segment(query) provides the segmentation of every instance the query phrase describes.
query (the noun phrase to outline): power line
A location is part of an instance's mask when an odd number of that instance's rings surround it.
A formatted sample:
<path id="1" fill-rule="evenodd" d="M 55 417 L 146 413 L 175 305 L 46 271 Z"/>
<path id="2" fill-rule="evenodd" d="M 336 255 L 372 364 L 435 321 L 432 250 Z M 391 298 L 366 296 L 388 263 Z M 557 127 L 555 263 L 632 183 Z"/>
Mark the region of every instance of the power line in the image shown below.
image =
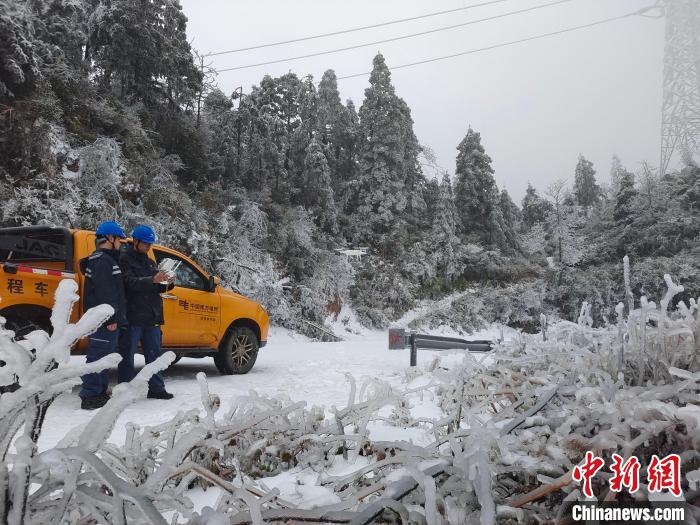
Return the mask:
<path id="1" fill-rule="evenodd" d="M 429 59 L 413 62 L 390 67 L 391 71 L 395 70 L 449 59 L 504 47 L 545 38 L 592 27 L 603 24 L 628 18 L 639 15 L 647 11 L 649 7 L 637 11 L 619 16 L 609 18 L 586 24 L 572 27 L 552 32 L 489 46 L 462 52 Z M 342 76 L 337 77 L 337 80 L 347 79 L 369 75 L 372 72 L 364 72 L 355 74 Z"/>
<path id="2" fill-rule="evenodd" d="M 350 46 L 286 58 L 239 66 L 217 70 L 218 73 L 244 69 L 298 60 L 366 47 L 420 36 L 463 27 L 515 15 L 537 10 L 573 1 L 574 0 L 556 0 L 548 3 L 543 4 L 480 19 L 423 31 L 406 35 Z"/>
<path id="3" fill-rule="evenodd" d="M 288 44 L 333 36 L 391 25 L 457 12 L 475 8 L 487 6 L 506 2 L 511 0 L 492 0 L 463 7 L 440 11 L 412 17 L 394 20 L 380 23 L 327 33 L 303 37 L 242 48 L 219 52 L 209 53 L 203 56 L 214 56 L 234 53 L 264 48 Z"/>

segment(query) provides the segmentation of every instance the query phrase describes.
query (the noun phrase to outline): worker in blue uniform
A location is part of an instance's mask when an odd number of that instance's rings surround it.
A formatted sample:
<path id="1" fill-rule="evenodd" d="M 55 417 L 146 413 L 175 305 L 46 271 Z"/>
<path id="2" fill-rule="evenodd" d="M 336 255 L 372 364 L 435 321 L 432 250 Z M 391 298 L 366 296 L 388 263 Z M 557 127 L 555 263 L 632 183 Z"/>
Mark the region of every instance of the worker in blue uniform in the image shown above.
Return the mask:
<path id="1" fill-rule="evenodd" d="M 108 319 L 90 336 L 87 351 L 86 362 L 90 363 L 96 361 L 109 354 L 117 351 L 120 328 L 127 326 L 126 309 L 126 299 L 119 262 L 121 242 L 126 236 L 119 225 L 112 220 L 100 224 L 96 229 L 95 252 L 80 261 L 80 268 L 85 278 L 83 302 L 86 310 L 104 304 L 110 305 L 114 311 L 113 315 Z M 81 409 L 92 410 L 102 407 L 109 399 L 108 387 L 109 370 L 82 375 L 82 387 L 79 395 L 81 399 Z"/>

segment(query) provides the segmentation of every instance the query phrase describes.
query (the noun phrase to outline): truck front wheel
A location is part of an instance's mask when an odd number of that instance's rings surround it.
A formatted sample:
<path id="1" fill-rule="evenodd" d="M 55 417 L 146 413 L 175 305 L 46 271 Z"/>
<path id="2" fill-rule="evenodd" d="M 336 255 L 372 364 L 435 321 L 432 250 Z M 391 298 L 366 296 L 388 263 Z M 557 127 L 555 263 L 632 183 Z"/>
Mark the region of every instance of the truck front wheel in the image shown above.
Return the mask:
<path id="1" fill-rule="evenodd" d="M 259 343 L 255 334 L 250 328 L 238 326 L 232 329 L 227 335 L 218 352 L 214 359 L 217 368 L 222 375 L 245 374 L 251 370 L 257 358 Z"/>
<path id="2" fill-rule="evenodd" d="M 30 333 L 36 330 L 42 330 L 46 332 L 50 335 L 53 331 L 49 321 L 39 320 L 13 319 L 7 319 L 6 327 L 9 329 L 14 331 L 16 340 L 22 339 Z"/>

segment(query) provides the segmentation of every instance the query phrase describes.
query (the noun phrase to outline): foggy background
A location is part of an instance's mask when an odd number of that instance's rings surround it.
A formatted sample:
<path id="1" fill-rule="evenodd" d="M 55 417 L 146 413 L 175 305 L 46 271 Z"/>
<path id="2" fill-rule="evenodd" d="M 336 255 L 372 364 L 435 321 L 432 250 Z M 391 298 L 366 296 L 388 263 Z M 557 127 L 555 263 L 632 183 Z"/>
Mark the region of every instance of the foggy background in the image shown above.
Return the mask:
<path id="1" fill-rule="evenodd" d="M 241 85 L 246 93 L 266 75 L 279 76 L 291 70 L 301 77 L 311 73 L 317 82 L 325 70 L 331 68 L 340 76 L 371 71 L 371 60 L 379 50 L 385 55 L 397 93 L 410 105 L 418 139 L 435 151 L 439 165 L 453 174 L 457 146 L 470 125 L 482 134 L 482 142 L 493 161 L 496 181 L 519 203 L 529 182 L 542 191 L 553 180 L 564 177 L 572 181 L 579 153 L 594 162 L 599 182 L 608 182 L 612 154 L 618 154 L 627 168 L 635 171 L 643 159 L 658 166 L 661 118 L 664 20 L 639 16 L 508 47 L 397 70 L 393 66 L 515 40 L 625 14 L 653 4 L 653 0 L 576 0 L 562 4 L 448 31 L 318 57 L 221 73 L 217 85 L 228 94 Z M 257 0 L 253 2 L 223 0 L 180 0 L 189 19 L 188 36 L 199 53 L 210 53 L 368 25 L 480 3 L 476 0 L 425 2 L 414 0 L 354 0 L 348 3 L 335 0 Z M 206 58 L 217 70 L 353 45 L 440 27 L 548 3 L 544 0 L 512 0 L 500 4 L 332 37 Z M 359 110 L 368 82 L 368 74 L 358 78 L 338 80 L 342 100 L 352 98 Z"/>

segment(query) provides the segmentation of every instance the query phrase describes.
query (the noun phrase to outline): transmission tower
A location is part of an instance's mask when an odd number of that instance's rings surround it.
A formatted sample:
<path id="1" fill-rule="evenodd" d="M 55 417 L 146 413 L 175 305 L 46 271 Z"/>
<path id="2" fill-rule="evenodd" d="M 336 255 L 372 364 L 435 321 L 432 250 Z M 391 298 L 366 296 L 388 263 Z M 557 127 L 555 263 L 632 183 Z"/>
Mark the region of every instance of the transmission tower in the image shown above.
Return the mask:
<path id="1" fill-rule="evenodd" d="M 700 0 L 663 0 L 666 18 L 663 89 L 662 130 L 660 170 L 661 175 L 666 173 L 674 154 L 691 155 L 700 150 Z"/>

